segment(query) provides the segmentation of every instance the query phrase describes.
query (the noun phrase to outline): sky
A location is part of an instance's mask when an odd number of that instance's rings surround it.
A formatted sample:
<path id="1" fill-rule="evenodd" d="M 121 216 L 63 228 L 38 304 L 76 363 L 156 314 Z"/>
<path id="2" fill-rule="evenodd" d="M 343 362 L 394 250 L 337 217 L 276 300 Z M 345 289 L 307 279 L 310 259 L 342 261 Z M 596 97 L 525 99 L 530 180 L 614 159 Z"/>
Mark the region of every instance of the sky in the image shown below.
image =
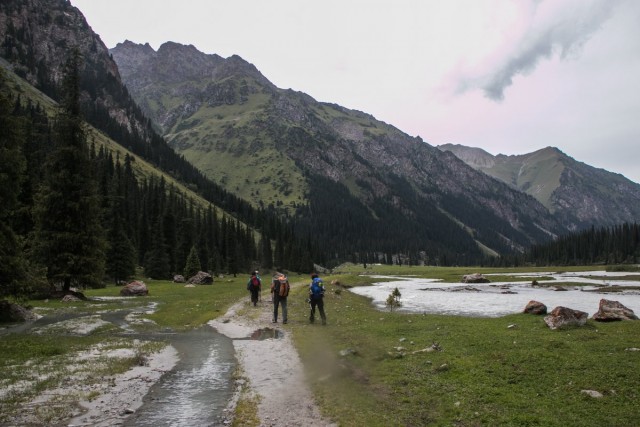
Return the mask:
<path id="1" fill-rule="evenodd" d="M 553 146 L 579 161 L 623 175 L 640 184 L 640 1 L 634 0 L 183 0 L 71 0 L 109 49 L 126 40 L 158 47 L 167 41 L 193 45 L 200 51 L 225 57 L 236 54 L 257 67 L 267 79 L 279 87 L 304 92 L 318 100 L 365 112 L 435 146 L 450 143 L 481 148 L 492 154 L 518 155 Z"/>

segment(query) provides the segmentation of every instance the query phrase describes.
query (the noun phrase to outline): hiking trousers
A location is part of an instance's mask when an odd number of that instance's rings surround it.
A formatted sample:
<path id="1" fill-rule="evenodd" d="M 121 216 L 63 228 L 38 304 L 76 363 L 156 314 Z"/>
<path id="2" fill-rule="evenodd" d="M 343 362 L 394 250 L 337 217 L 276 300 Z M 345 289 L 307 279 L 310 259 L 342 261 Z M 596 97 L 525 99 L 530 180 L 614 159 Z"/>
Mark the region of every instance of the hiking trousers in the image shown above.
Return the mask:
<path id="1" fill-rule="evenodd" d="M 273 321 L 277 323 L 278 317 L 278 313 L 279 305 L 282 305 L 282 317 L 283 323 L 287 323 L 287 297 L 282 297 L 276 294 L 274 294 L 274 306 Z"/>
<path id="2" fill-rule="evenodd" d="M 323 298 L 322 297 L 318 299 L 311 298 L 310 303 L 310 318 L 309 316 L 310 323 L 314 323 L 316 306 L 318 308 L 320 316 L 322 320 L 322 324 L 326 324 L 326 316 L 324 310 Z"/>

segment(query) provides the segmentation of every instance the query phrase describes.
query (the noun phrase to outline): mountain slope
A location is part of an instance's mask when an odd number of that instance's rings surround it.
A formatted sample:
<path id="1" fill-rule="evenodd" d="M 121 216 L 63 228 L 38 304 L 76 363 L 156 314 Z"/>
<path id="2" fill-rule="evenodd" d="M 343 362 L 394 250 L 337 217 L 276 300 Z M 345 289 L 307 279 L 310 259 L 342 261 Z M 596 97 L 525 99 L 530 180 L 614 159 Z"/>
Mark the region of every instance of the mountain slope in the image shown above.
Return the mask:
<path id="1" fill-rule="evenodd" d="M 627 222 L 631 223 L 640 220 L 640 185 L 631 181 L 620 175 L 596 168 L 575 160 L 555 147 L 548 147 L 528 154 L 507 156 L 501 154 L 494 156 L 480 149 L 450 144 L 437 147 L 444 151 L 450 151 L 470 166 L 506 183 L 536 198 L 544 205 L 570 229 L 578 229 L 588 227 L 592 225 L 601 226 L 615 225 Z"/>
<path id="2" fill-rule="evenodd" d="M 323 238 L 332 248 L 392 252 L 411 250 L 462 256 L 477 256 L 481 252 L 479 242 L 500 253 L 520 250 L 533 242 L 542 241 L 564 230 L 536 200 L 474 170 L 452 155 L 441 151 L 367 114 L 316 101 L 307 94 L 276 88 L 250 64 L 236 56 L 225 59 L 199 52 L 191 46 L 166 43 L 155 52 L 149 46 L 124 42 L 110 50 L 132 95 L 175 148 L 207 174 L 245 197 L 291 214 L 300 230 Z"/>
<path id="3" fill-rule="evenodd" d="M 210 179 L 176 152 L 156 131 L 132 98 L 120 78 L 118 68 L 104 44 L 91 29 L 81 12 L 67 0 L 3 0 L 0 4 L 0 55 L 17 75 L 54 100 L 59 100 L 62 94 L 60 87 L 63 66 L 72 51 L 77 50 L 83 59 L 80 69 L 80 107 L 87 122 L 123 148 L 147 162 L 161 174 L 168 175 L 206 200 L 236 219 L 259 231 L 265 242 L 270 242 L 280 235 L 286 235 L 288 246 L 279 252 L 279 260 L 299 259 L 313 255 L 320 257 L 315 245 L 305 241 L 302 249 L 303 240 L 293 233 L 291 226 L 286 224 L 273 213 L 257 209 Z"/>

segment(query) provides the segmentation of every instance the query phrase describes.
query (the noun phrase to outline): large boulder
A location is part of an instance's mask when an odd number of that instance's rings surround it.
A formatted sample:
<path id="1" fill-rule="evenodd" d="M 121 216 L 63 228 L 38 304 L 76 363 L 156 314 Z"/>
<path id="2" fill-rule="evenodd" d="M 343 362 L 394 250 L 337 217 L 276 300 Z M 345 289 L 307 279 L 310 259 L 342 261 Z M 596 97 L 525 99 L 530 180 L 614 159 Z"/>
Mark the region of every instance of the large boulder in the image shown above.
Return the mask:
<path id="1" fill-rule="evenodd" d="M 592 317 L 594 320 L 602 322 L 629 320 L 638 320 L 638 318 L 633 311 L 617 301 L 613 301 L 604 299 L 601 299 L 599 305 L 599 310 Z"/>
<path id="2" fill-rule="evenodd" d="M 188 279 L 188 283 L 193 284 L 201 284 L 199 285 L 211 284 L 213 283 L 213 279 L 212 275 L 206 272 L 200 271 L 197 274 Z"/>
<path id="3" fill-rule="evenodd" d="M 588 317 L 588 313 L 582 311 L 570 309 L 570 308 L 559 306 L 552 310 L 550 314 L 544 318 L 545 323 L 549 326 L 550 329 L 557 329 L 562 327 L 575 326 L 581 326 L 585 325 Z"/>
<path id="4" fill-rule="evenodd" d="M 183 275 L 174 275 L 173 280 L 174 283 L 185 283 L 186 280 L 185 279 Z"/>
<path id="5" fill-rule="evenodd" d="M 125 296 L 144 296 L 148 295 L 148 289 L 146 285 L 143 281 L 132 281 L 123 287 L 120 291 L 120 295 Z"/>
<path id="6" fill-rule="evenodd" d="M 539 301 L 532 300 L 531 299 L 524 309 L 523 313 L 527 314 L 542 315 L 547 314 L 547 306 Z"/>
<path id="7" fill-rule="evenodd" d="M 477 273 L 472 273 L 474 274 L 464 275 L 461 282 L 466 283 L 488 283 L 491 281 L 482 275 L 483 274 Z"/>
<path id="8" fill-rule="evenodd" d="M 19 305 L 10 302 L 5 300 L 0 300 L 0 323 L 9 323 L 30 321 L 34 321 L 41 317 L 37 315 L 31 311 Z"/>

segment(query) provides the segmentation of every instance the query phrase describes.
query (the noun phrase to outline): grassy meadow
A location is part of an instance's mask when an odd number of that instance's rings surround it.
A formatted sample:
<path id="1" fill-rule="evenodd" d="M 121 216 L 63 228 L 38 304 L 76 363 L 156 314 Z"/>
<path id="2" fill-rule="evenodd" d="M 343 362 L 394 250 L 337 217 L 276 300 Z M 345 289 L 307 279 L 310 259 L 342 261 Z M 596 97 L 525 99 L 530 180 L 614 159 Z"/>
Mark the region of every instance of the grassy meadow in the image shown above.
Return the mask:
<path id="1" fill-rule="evenodd" d="M 329 284 L 324 303 L 329 325 L 308 324 L 308 307 L 303 287 L 296 289 L 289 299 L 290 321 L 288 327 L 293 335 L 323 413 L 343 426 L 499 426 L 638 426 L 640 389 L 640 351 L 631 350 L 640 347 L 640 322 L 597 323 L 590 319 L 585 327 L 551 331 L 539 316 L 518 314 L 497 318 L 474 318 L 379 311 L 372 306 L 369 300 Z M 462 274 L 500 272 L 495 269 L 439 268 L 368 266 L 367 273 L 439 277 L 447 281 L 459 281 Z M 326 284 L 337 279 L 345 286 L 368 285 L 370 278 L 356 276 L 364 268 L 360 265 L 341 269 L 344 274 L 323 277 Z M 601 398 L 591 397 L 581 390 L 594 390 L 603 394 Z"/>

